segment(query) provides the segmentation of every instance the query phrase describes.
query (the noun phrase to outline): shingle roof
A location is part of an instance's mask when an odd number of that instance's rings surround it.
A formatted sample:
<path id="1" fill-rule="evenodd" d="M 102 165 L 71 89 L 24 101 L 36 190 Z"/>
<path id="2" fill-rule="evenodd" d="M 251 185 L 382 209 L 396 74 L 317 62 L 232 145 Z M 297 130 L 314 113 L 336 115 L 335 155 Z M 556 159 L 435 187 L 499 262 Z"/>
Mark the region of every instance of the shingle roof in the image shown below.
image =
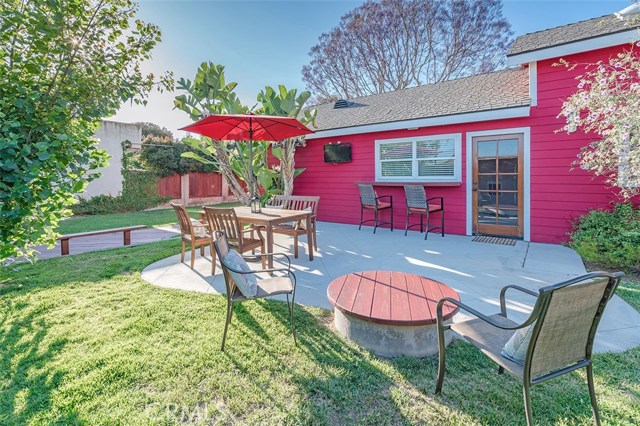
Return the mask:
<path id="1" fill-rule="evenodd" d="M 510 56 L 560 45 L 601 36 L 608 35 L 629 30 L 635 25 L 628 25 L 628 21 L 623 21 L 612 14 L 604 16 L 557 27 L 524 35 L 517 37 L 506 56 Z"/>
<path id="2" fill-rule="evenodd" d="M 483 74 L 385 93 L 352 99 L 348 108 L 333 109 L 333 103 L 328 103 L 317 106 L 318 112 L 316 123 L 318 130 L 324 130 L 441 116 L 529 105 L 528 69 L 511 69 Z"/>

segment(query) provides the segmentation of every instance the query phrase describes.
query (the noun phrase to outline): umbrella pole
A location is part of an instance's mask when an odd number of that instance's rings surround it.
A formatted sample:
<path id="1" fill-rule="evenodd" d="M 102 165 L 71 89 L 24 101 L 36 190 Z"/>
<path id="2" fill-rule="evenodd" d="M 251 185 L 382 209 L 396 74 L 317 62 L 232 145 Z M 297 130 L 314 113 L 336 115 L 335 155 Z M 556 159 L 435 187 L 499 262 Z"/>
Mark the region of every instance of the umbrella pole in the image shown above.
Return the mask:
<path id="1" fill-rule="evenodd" d="M 254 182 L 253 163 L 253 137 L 252 120 L 250 116 L 249 139 L 249 166 L 250 180 L 249 184 L 250 190 L 250 201 L 251 211 L 254 213 L 258 213 L 261 211 L 260 200 L 256 192 L 257 186 Z"/>

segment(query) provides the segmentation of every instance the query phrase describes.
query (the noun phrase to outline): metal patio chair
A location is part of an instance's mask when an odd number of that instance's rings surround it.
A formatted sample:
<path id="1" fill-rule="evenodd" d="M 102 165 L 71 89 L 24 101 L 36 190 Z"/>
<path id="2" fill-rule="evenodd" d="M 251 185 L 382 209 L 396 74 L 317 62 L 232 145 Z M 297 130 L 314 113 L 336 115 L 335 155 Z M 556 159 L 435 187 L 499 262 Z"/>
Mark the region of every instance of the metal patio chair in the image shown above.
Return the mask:
<path id="1" fill-rule="evenodd" d="M 361 229 L 362 224 L 369 222 L 374 222 L 374 235 L 378 226 L 389 224 L 392 232 L 393 230 L 393 203 L 392 196 L 388 195 L 378 197 L 372 185 L 362 184 L 358 184 L 360 196 L 361 208 L 359 230 Z M 390 209 L 390 221 L 379 221 L 378 216 L 379 211 L 386 209 Z M 364 210 L 374 210 L 374 219 L 363 220 L 363 216 Z M 388 198 L 388 202 L 379 200 Z"/>
<path id="2" fill-rule="evenodd" d="M 405 185 L 404 187 L 406 202 L 406 218 L 405 237 L 409 229 L 416 226 L 420 226 L 420 233 L 422 233 L 423 225 L 423 217 L 426 216 L 426 225 L 425 240 L 427 239 L 429 232 L 440 229 L 442 237 L 444 237 L 444 201 L 443 197 L 437 197 L 427 198 L 424 187 L 420 185 Z M 437 212 L 441 212 L 441 225 L 437 227 L 430 227 L 430 215 Z M 409 225 L 410 214 L 418 214 L 420 217 L 420 224 Z M 435 202 L 437 200 L 440 202 Z"/>
<path id="3" fill-rule="evenodd" d="M 445 330 L 450 329 L 459 334 L 499 365 L 498 373 L 502 374 L 505 369 L 522 381 L 526 419 L 529 426 L 533 425 L 530 390 L 532 386 L 581 368 L 586 368 L 589 393 L 595 424 L 601 425 L 594 385 L 592 362 L 592 350 L 597 327 L 607 304 L 615 292 L 623 273 L 595 272 L 556 284 L 543 287 L 536 292 L 517 286 L 510 285 L 503 288 L 500 293 L 501 313 L 487 316 L 454 299 L 446 298 L 437 303 L 437 321 L 439 344 L 439 367 L 435 394 L 441 393 L 445 371 Z M 505 296 L 507 289 L 515 289 L 537 298 L 533 311 L 523 323 L 518 324 L 507 318 Z M 516 330 L 532 325 L 532 329 L 523 365 L 500 355 L 504 346 Z M 447 325 L 443 322 L 442 308 L 444 303 L 451 303 L 469 312 L 478 318 Z"/>
<path id="4" fill-rule="evenodd" d="M 213 244 L 218 256 L 222 268 L 225 281 L 227 304 L 227 308 L 226 319 L 221 348 L 222 352 L 224 349 L 228 327 L 231 322 L 234 303 L 250 300 L 270 297 L 284 294 L 286 297 L 290 317 L 291 331 L 297 345 L 294 322 L 294 310 L 296 283 L 296 277 L 291 268 L 291 263 L 290 259 L 287 255 L 280 253 L 267 253 L 264 255 L 277 256 L 285 258 L 287 262 L 287 268 L 277 268 L 246 272 L 235 269 L 229 266 L 225 262 L 225 257 L 232 249 L 228 242 L 224 232 L 218 230 L 213 232 Z M 257 296 L 250 298 L 245 297 L 238 288 L 230 272 L 241 274 L 254 274 L 280 272 L 286 273 L 286 276 L 275 276 L 267 278 L 258 278 L 257 289 Z M 291 301 L 289 301 L 289 295 L 291 295 Z"/>

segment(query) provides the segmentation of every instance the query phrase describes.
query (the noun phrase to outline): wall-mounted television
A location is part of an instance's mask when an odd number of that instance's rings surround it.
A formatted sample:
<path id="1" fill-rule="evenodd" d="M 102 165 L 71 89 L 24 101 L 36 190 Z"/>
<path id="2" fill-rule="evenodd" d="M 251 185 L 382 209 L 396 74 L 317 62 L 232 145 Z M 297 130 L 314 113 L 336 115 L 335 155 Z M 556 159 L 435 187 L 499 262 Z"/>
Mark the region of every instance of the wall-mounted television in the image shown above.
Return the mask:
<path id="1" fill-rule="evenodd" d="M 324 144 L 324 162 L 329 163 L 346 163 L 352 161 L 351 152 L 351 144 L 334 143 L 336 144 Z"/>

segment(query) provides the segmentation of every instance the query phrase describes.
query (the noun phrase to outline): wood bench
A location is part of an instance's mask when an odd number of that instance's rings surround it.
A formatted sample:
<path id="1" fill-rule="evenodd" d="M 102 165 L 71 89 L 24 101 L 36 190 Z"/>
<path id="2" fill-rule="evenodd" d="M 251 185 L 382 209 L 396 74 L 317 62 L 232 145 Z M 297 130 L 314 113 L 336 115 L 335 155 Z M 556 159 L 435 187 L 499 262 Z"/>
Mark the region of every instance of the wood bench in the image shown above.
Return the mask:
<path id="1" fill-rule="evenodd" d="M 123 236 L 124 245 L 131 245 L 131 240 L 130 236 L 132 230 L 137 230 L 147 228 L 147 225 L 135 225 L 135 226 L 107 229 L 62 235 L 58 239 L 61 244 L 61 253 L 63 256 L 69 254 L 69 241 L 74 238 L 85 237 L 99 235 L 122 232 Z"/>

